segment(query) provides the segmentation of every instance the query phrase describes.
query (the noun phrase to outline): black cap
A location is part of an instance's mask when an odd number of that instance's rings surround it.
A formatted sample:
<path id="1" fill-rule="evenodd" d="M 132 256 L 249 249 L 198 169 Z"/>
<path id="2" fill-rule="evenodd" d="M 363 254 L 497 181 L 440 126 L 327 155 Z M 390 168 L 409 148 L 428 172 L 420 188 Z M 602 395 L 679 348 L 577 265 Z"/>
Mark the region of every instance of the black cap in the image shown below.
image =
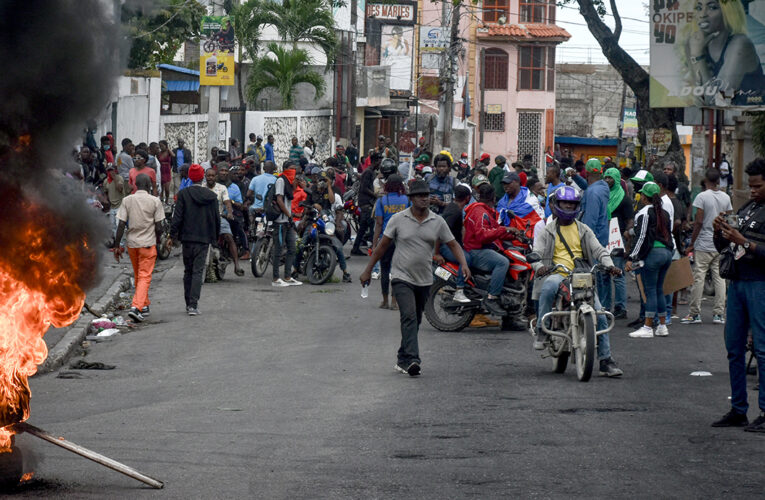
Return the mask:
<path id="1" fill-rule="evenodd" d="M 508 184 L 514 182 L 519 182 L 520 184 L 520 178 L 517 172 L 507 172 L 504 176 L 501 181 L 504 184 Z"/>
<path id="2" fill-rule="evenodd" d="M 424 194 L 429 195 L 430 191 L 428 183 L 422 180 L 417 180 L 412 182 L 409 189 L 408 196 L 419 195 Z"/>

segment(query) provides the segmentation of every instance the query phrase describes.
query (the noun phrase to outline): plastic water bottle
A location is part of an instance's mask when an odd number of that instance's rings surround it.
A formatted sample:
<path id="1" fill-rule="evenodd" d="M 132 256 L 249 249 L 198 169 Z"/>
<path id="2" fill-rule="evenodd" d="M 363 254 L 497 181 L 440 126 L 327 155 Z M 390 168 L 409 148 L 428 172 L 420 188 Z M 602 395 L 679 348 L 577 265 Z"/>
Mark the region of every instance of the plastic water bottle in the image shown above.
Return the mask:
<path id="1" fill-rule="evenodd" d="M 361 296 L 364 299 L 368 298 L 369 294 L 369 283 L 367 282 L 362 285 Z"/>

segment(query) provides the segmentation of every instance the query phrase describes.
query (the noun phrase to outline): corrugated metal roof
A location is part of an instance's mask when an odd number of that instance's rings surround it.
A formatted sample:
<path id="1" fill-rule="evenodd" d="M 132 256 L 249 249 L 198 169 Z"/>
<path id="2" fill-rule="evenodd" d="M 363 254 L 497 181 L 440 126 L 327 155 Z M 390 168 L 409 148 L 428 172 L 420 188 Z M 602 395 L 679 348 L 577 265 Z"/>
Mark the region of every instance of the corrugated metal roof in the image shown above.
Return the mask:
<path id="1" fill-rule="evenodd" d="M 198 91 L 200 86 L 199 81 L 187 80 L 188 81 L 178 80 L 164 80 L 163 83 L 164 90 L 170 92 L 194 92 Z"/>
<path id="2" fill-rule="evenodd" d="M 160 69 L 164 69 L 178 72 L 190 75 L 194 75 L 199 76 L 199 71 L 190 69 L 183 67 L 167 64 L 159 64 L 157 67 Z"/>

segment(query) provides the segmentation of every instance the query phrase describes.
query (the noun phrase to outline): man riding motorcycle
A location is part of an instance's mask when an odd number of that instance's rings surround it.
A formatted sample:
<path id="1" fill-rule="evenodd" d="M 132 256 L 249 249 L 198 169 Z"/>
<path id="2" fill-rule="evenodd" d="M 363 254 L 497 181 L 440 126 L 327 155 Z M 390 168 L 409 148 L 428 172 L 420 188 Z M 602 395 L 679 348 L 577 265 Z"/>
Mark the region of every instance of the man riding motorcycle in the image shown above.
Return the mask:
<path id="1" fill-rule="evenodd" d="M 576 219 L 580 211 L 581 198 L 571 186 L 563 186 L 554 191 L 550 199 L 550 205 L 553 217 L 543 228 L 539 227 L 535 239 L 533 251 L 540 255 L 541 260 L 533 264 L 537 277 L 532 298 L 538 299 L 537 322 L 551 311 L 560 284 L 564 278 L 563 274 L 553 273 L 546 275 L 547 270 L 551 267 L 560 264 L 572 270 L 576 267 L 575 260 L 581 259 L 585 261 L 588 268 L 597 262 L 611 269 L 611 274 L 618 275 L 621 271 L 615 268 L 607 250 L 599 242 L 590 228 Z M 598 356 L 601 376 L 617 377 L 623 374 L 611 357 L 608 333 L 598 336 Z M 547 337 L 538 324 L 534 346 L 536 350 L 544 350 Z M 605 316 L 598 315 L 598 330 L 606 329 L 608 325 Z M 601 306 L 596 293 L 595 298 L 595 309 L 600 310 Z"/>
<path id="2" fill-rule="evenodd" d="M 471 267 L 491 273 L 491 278 L 487 297 L 484 302 L 486 309 L 495 315 L 504 316 L 506 313 L 499 303 L 498 298 L 502 291 L 509 265 L 509 260 L 496 250 L 502 249 L 502 240 L 512 240 L 519 233 L 518 229 L 501 226 L 497 221 L 499 217 L 494 209 L 495 197 L 494 187 L 489 184 L 481 184 L 478 189 L 479 198 L 477 203 L 473 203 L 466 208 L 466 216 L 464 222 L 464 232 L 463 245 L 465 252 L 469 253 L 471 263 Z"/>

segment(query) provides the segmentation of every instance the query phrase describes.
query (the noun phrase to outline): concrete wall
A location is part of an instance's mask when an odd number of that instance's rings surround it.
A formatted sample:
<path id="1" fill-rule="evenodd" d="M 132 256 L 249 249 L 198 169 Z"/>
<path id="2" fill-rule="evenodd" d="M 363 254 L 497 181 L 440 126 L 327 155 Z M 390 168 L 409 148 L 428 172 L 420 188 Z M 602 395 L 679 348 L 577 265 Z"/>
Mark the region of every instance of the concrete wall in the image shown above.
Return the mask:
<path id="1" fill-rule="evenodd" d="M 97 140 L 108 131 L 114 132 L 118 151 L 121 140 L 127 137 L 135 143 L 157 141 L 161 138 L 159 122 L 161 99 L 161 78 L 129 77 L 123 76 L 118 79 L 110 105 L 105 108 L 101 116 L 96 119 L 97 126 L 96 135 Z M 114 118 L 113 107 L 116 102 L 116 122 Z"/>
<path id="2" fill-rule="evenodd" d="M 297 136 L 301 146 L 311 136 L 316 143 L 315 159 L 321 161 L 332 155 L 333 148 L 332 125 L 331 109 L 307 111 L 303 110 L 267 111 L 246 111 L 245 126 L 246 136 L 250 133 L 261 135 L 265 138 L 270 134 L 275 135 L 274 152 L 277 168 L 281 168 L 282 162 L 288 159 L 292 136 Z"/>
<path id="3" fill-rule="evenodd" d="M 207 114 L 194 114 L 192 115 L 163 115 L 159 116 L 161 138 L 167 140 L 170 148 L 176 148 L 178 139 L 184 139 L 187 148 L 191 150 L 194 163 L 200 163 L 209 159 L 210 155 L 207 149 L 207 124 L 208 118 Z M 219 118 L 219 148 L 228 149 L 227 142 L 231 127 L 230 117 L 228 113 L 220 113 Z"/>
<path id="4" fill-rule="evenodd" d="M 618 136 L 618 123 L 621 118 L 621 101 L 624 84 L 622 78 L 614 68 L 609 65 L 560 64 L 556 66 L 556 115 L 555 134 L 561 136 L 595 137 L 600 138 Z M 630 89 L 626 87 L 625 107 L 634 107 L 635 103 L 634 95 Z"/>

